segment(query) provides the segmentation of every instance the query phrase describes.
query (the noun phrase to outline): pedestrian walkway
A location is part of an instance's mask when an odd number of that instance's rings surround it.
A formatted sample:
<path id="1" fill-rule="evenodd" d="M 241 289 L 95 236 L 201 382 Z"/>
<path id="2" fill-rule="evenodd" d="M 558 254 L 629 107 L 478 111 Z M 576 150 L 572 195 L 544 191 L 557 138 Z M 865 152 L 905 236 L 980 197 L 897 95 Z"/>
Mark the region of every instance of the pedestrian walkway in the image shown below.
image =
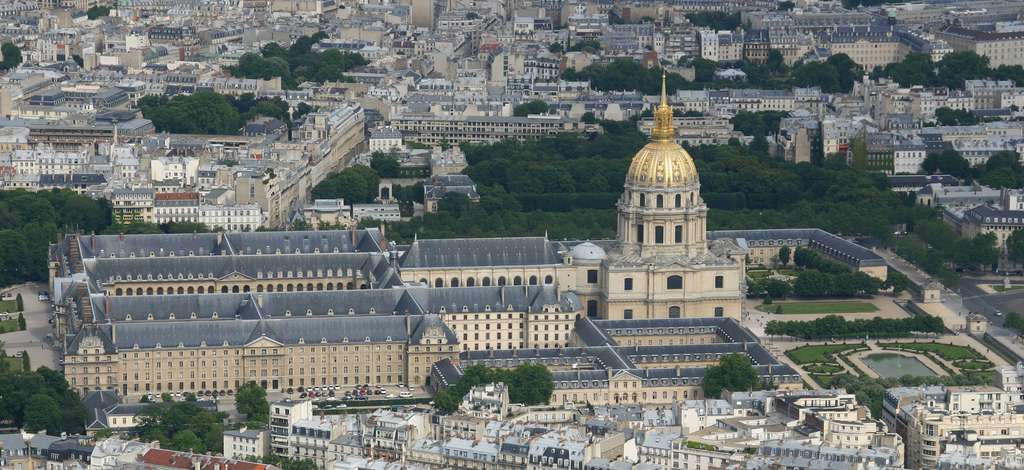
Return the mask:
<path id="1" fill-rule="evenodd" d="M 943 303 L 919 303 L 916 305 L 929 314 L 941 318 L 948 329 L 955 331 L 962 331 L 967 318 L 963 312 L 955 312 Z M 982 354 L 990 361 L 997 366 L 1009 365 L 1005 359 L 994 352 L 979 339 L 964 333 L 954 335 L 946 335 L 941 341 L 963 346 L 968 346 Z M 1017 342 L 1014 346 L 1024 355 L 1024 346 Z M 990 333 L 997 329 L 1004 330 L 1006 329 L 990 324 L 989 329 Z"/>

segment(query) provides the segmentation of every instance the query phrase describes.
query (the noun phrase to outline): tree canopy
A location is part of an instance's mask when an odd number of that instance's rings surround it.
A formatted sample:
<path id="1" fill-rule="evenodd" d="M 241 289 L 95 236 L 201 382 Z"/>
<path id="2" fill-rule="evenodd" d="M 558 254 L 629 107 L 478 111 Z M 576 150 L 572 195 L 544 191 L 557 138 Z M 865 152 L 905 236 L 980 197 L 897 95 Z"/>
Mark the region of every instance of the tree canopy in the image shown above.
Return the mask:
<path id="1" fill-rule="evenodd" d="M 8 70 L 16 68 L 20 64 L 22 63 L 22 56 L 20 48 L 13 43 L 7 42 L 0 45 L 0 53 L 3 57 L 2 61 L 0 61 L 0 71 Z"/>
<path id="2" fill-rule="evenodd" d="M 764 388 L 757 370 L 752 364 L 750 357 L 741 353 L 734 353 L 722 356 L 717 365 L 706 368 L 702 385 L 704 396 L 708 398 L 720 398 L 723 391 L 748 391 L 759 390 Z"/>
<path id="3" fill-rule="evenodd" d="M 781 321 L 773 320 L 766 323 L 765 334 L 789 336 L 807 340 L 827 340 L 837 338 L 862 338 L 866 336 L 875 337 L 906 337 L 914 333 L 944 333 L 945 329 L 942 319 L 938 317 L 927 315 L 917 315 L 909 318 L 889 319 L 878 317 L 867 319 L 847 320 L 837 315 L 829 315 L 810 321 Z"/>
<path id="4" fill-rule="evenodd" d="M 532 114 L 545 114 L 548 112 L 549 108 L 548 104 L 543 100 L 537 99 L 515 106 L 513 113 L 516 116 L 526 116 Z"/>
<path id="5" fill-rule="evenodd" d="M 312 189 L 312 198 L 317 199 L 329 199 L 342 198 L 348 203 L 364 203 L 371 202 L 376 198 L 380 177 L 371 168 L 364 165 L 355 165 L 338 172 L 332 173 Z"/>
<path id="6" fill-rule="evenodd" d="M 8 423 L 15 428 L 22 428 L 30 432 L 38 432 L 44 430 L 51 435 L 58 435 L 62 432 L 73 433 L 83 432 L 86 418 L 86 411 L 76 392 L 70 389 L 63 375 L 55 371 L 42 367 L 34 371 L 27 372 L 23 371 L 17 372 L 5 371 L 0 374 L 0 410 L 0 422 Z"/>
<path id="7" fill-rule="evenodd" d="M 494 369 L 481 365 L 473 365 L 465 368 L 463 376 L 457 383 L 438 392 L 434 397 L 435 407 L 444 412 L 452 412 L 457 409 L 462 399 L 472 387 L 485 384 L 503 382 L 508 388 L 510 402 L 528 405 L 547 404 L 554 389 L 552 374 L 545 366 L 537 364 L 522 364 L 513 369 Z"/>
<path id="8" fill-rule="evenodd" d="M 235 397 L 237 411 L 245 416 L 248 422 L 256 424 L 265 424 L 269 423 L 269 405 L 265 389 L 254 382 L 249 382 L 241 386 L 238 390 Z"/>
<path id="9" fill-rule="evenodd" d="M 928 53 L 910 53 L 900 62 L 889 64 L 872 72 L 874 77 L 889 77 L 903 86 L 941 86 L 957 89 L 963 89 L 965 80 L 978 79 L 1011 80 L 1019 86 L 1024 85 L 1024 68 L 1018 65 L 1014 66 L 1003 65 L 994 68 L 990 67 L 988 58 L 969 51 L 947 53 L 939 62 L 934 62 Z"/>
<path id="10" fill-rule="evenodd" d="M 340 82 L 351 81 L 344 73 L 369 62 L 359 54 L 352 52 L 343 52 L 333 48 L 320 53 L 312 50 L 312 46 L 321 40 L 327 38 L 326 33 L 319 32 L 311 36 L 303 36 L 298 39 L 287 49 L 276 43 L 270 43 L 262 47 L 259 53 L 246 53 L 240 57 L 237 65 L 225 68 L 232 76 L 268 80 L 275 77 L 281 77 L 282 86 L 287 89 L 297 89 L 299 84 L 308 81 L 320 83 L 331 81 Z"/>
<path id="11" fill-rule="evenodd" d="M 95 5 L 86 10 L 87 18 L 90 20 L 94 20 L 101 17 L 109 16 L 111 10 L 109 6 L 103 5 Z"/>
<path id="12" fill-rule="evenodd" d="M 193 401 L 184 401 L 178 402 L 165 400 L 161 403 L 155 403 L 148 406 L 139 414 L 137 430 L 139 436 L 146 441 L 158 440 L 162 448 L 200 453 L 222 451 L 223 441 L 222 435 L 224 430 L 223 422 L 226 417 L 224 413 L 204 410 Z"/>
<path id="13" fill-rule="evenodd" d="M 236 135 L 248 121 L 258 116 L 264 116 L 276 118 L 291 127 L 293 123 L 289 112 L 289 104 L 279 97 L 258 99 L 250 93 L 235 97 L 223 95 L 210 91 L 200 91 L 190 95 L 177 95 L 171 98 L 164 95 L 152 95 L 141 98 L 138 102 L 138 107 L 146 118 L 151 120 L 158 131 L 175 133 L 200 134 Z M 295 120 L 314 109 L 302 102 L 294 114 Z"/>

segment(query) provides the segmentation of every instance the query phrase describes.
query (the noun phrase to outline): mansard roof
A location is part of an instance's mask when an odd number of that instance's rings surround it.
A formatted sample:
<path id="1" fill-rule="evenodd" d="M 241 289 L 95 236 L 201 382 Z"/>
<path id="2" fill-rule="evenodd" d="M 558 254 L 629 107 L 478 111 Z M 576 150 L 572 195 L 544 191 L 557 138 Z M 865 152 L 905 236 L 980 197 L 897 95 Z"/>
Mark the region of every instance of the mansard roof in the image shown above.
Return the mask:
<path id="1" fill-rule="evenodd" d="M 415 241 L 402 256 L 399 263 L 402 268 L 428 268 L 490 266 L 522 266 L 551 265 L 561 263 L 557 248 L 557 243 L 549 241 L 544 237 L 520 237 L 514 238 L 433 239 Z"/>

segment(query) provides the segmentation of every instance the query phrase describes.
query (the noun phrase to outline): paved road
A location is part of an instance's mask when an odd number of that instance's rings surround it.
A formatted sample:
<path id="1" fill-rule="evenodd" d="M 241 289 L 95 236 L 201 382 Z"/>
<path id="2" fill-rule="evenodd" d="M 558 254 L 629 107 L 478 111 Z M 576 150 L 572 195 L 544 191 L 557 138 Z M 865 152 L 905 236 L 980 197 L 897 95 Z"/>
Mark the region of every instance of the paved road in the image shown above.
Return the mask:
<path id="1" fill-rule="evenodd" d="M 44 366 L 53 369 L 57 369 L 57 351 L 51 349 L 45 340 L 46 336 L 52 333 L 52 326 L 48 323 L 50 308 L 49 302 L 42 302 L 38 300 L 38 292 L 45 289 L 44 284 L 24 284 L 10 289 L 13 294 L 21 293 L 25 309 L 24 314 L 26 321 L 27 330 L 0 334 L 0 338 L 8 355 L 12 355 L 19 351 L 28 351 L 32 369 Z"/>

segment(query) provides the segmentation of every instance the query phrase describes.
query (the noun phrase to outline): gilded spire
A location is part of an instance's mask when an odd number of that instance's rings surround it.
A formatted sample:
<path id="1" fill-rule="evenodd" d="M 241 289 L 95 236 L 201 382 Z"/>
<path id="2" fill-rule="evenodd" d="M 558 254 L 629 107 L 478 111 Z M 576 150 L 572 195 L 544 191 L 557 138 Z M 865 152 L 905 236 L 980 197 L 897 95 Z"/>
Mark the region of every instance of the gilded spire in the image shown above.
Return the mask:
<path id="1" fill-rule="evenodd" d="M 668 102 L 667 89 L 667 75 L 663 69 L 662 79 L 661 101 L 654 113 L 654 127 L 651 135 L 653 141 L 674 141 L 675 137 L 675 133 L 673 125 L 673 112 L 671 107 Z"/>

